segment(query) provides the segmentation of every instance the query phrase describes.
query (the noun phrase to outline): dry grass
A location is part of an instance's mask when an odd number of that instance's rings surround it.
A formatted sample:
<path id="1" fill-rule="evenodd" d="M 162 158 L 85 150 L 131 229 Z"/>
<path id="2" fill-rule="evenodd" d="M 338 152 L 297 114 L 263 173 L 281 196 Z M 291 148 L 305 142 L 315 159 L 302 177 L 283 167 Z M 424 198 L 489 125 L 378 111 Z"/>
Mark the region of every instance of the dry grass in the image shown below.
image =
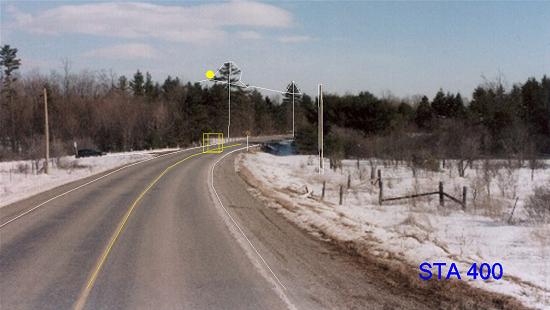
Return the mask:
<path id="1" fill-rule="evenodd" d="M 464 282 L 455 280 L 443 281 L 424 281 L 418 278 L 418 266 L 413 266 L 401 257 L 389 252 L 375 255 L 371 254 L 381 249 L 373 249 L 373 241 L 366 238 L 351 241 L 339 240 L 334 236 L 329 236 L 318 227 L 310 227 L 315 231 L 314 235 L 321 236 L 323 240 L 328 241 L 355 259 L 369 276 L 369 280 L 373 282 L 382 289 L 396 294 L 410 296 L 428 307 L 436 309 L 528 309 L 512 297 L 472 287 Z M 239 174 L 247 184 L 258 189 L 264 198 L 273 199 L 275 203 L 288 210 L 296 209 L 295 203 L 269 189 L 265 188 L 243 164 L 239 161 Z M 425 231 L 429 234 L 433 227 L 419 221 L 413 216 L 409 216 L 404 220 L 403 225 L 410 225 Z M 442 246 L 443 251 L 447 249 Z"/>
<path id="2" fill-rule="evenodd" d="M 550 183 L 535 188 L 533 195 L 528 198 L 524 208 L 528 214 L 531 221 L 538 223 L 546 223 L 550 221 Z"/>
<path id="3" fill-rule="evenodd" d="M 418 300 L 435 309 L 528 309 L 512 297 L 499 294 L 472 287 L 461 281 L 454 280 L 442 281 L 424 281 L 418 278 L 418 273 L 417 266 L 412 266 L 399 257 L 393 255 L 389 255 L 384 258 L 376 257 L 370 254 L 372 248 L 367 244 L 362 244 L 355 242 L 341 242 L 337 244 L 350 254 L 356 256 L 366 268 L 370 270 L 369 274 L 374 275 L 382 275 L 379 285 L 384 286 L 398 294 L 407 294 L 414 297 Z"/>
<path id="4" fill-rule="evenodd" d="M 81 169 L 90 168 L 90 166 L 86 165 L 82 165 L 76 160 L 66 159 L 68 160 L 62 159 L 60 159 L 56 161 L 57 163 L 57 168 L 71 171 L 77 169 Z"/>

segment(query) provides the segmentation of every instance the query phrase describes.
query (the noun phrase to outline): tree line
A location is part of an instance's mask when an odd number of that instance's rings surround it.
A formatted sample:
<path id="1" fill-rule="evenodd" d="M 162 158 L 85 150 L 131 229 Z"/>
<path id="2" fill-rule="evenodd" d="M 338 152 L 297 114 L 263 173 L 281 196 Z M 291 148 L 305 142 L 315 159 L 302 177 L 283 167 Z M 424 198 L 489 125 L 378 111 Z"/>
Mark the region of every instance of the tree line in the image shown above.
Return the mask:
<path id="1" fill-rule="evenodd" d="M 209 85 L 185 82 L 176 77 L 167 76 L 162 82 L 154 81 L 149 73 L 138 70 L 130 78 L 113 74 L 105 71 L 72 73 L 67 66 L 62 72 L 53 72 L 47 75 L 36 72 L 23 75 L 17 74 L 20 63 L 16 56 L 17 49 L 6 46 L 1 54 L 2 78 L 2 102 L 0 110 L 0 158 L 38 158 L 43 156 L 44 142 L 44 127 L 43 88 L 47 88 L 51 143 L 53 156 L 73 153 L 73 142 L 77 142 L 79 147 L 89 147 L 107 151 L 121 151 L 189 145 L 201 141 L 202 132 L 226 132 L 228 116 L 227 85 L 218 83 Z M 263 96 L 260 92 L 233 86 L 231 92 L 231 137 L 243 137 L 248 131 L 252 135 L 261 135 L 290 132 L 292 128 L 289 103 Z"/>
<path id="2" fill-rule="evenodd" d="M 431 101 L 426 95 L 405 99 L 390 96 L 379 98 L 368 92 L 361 92 L 356 95 L 344 95 L 326 94 L 324 98 L 325 106 L 325 153 L 334 159 L 349 158 L 383 157 L 395 159 L 410 160 L 430 158 L 464 158 L 473 159 L 487 156 L 526 159 L 550 154 L 550 78 L 543 76 L 540 80 L 530 77 L 526 82 L 513 85 L 509 90 L 505 88 L 501 79 L 486 81 L 474 89 L 470 101 L 464 99 L 460 93 L 455 94 L 439 90 Z M 296 139 L 298 149 L 304 153 L 316 153 L 317 119 L 317 109 L 313 106 L 305 106 L 305 118 L 307 122 L 301 124 Z"/>
<path id="3" fill-rule="evenodd" d="M 91 147 L 106 151 L 119 151 L 188 145 L 199 141 L 203 132 L 226 132 L 228 119 L 227 84 L 221 83 L 204 84 L 185 82 L 176 77 L 167 76 L 162 82 L 154 81 L 150 73 L 137 70 L 131 77 L 119 76 L 108 71 L 72 73 L 68 62 L 63 62 L 63 71 L 46 74 L 34 72 L 23 75 L 17 73 L 22 63 L 17 56 L 17 49 L 5 44 L 0 50 L 1 82 L 0 127 L 0 159 L 41 157 L 44 149 L 43 88 L 47 88 L 50 124 L 50 133 L 53 156 L 73 153 L 73 141 L 81 147 Z M 501 81 L 484 82 L 475 89 L 469 101 L 461 96 L 440 90 L 431 100 L 425 96 L 402 99 L 390 96 L 380 98 L 368 92 L 351 95 L 324 94 L 326 153 L 333 158 L 380 156 L 378 157 L 413 158 L 425 153 L 444 158 L 466 156 L 533 156 L 533 154 L 550 153 L 550 79 L 546 75 L 540 79 L 531 78 L 506 90 Z M 280 98 L 267 97 L 255 90 L 233 86 L 231 92 L 231 136 L 257 135 L 290 133 L 292 129 L 292 94 L 299 92 L 293 82 L 286 87 L 287 93 Z M 317 153 L 317 110 L 316 99 L 304 94 L 295 97 L 296 145 L 300 153 Z M 234 73 L 224 66 L 215 80 L 235 82 Z"/>

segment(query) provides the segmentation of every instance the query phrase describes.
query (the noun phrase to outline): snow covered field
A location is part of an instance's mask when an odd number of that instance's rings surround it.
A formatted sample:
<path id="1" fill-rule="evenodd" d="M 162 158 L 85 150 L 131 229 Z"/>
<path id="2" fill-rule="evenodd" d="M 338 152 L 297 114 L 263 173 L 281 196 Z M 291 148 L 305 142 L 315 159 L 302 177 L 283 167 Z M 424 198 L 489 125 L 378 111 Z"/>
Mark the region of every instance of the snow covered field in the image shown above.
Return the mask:
<path id="1" fill-rule="evenodd" d="M 369 253 L 382 258 L 390 258 L 406 262 L 417 269 L 421 262 L 456 262 L 464 281 L 485 289 L 514 296 L 529 307 L 550 309 L 550 224 L 535 224 L 530 221 L 523 207 L 534 188 L 550 182 L 550 168 L 536 169 L 531 180 L 531 170 L 527 168 L 510 169 L 500 166 L 484 172 L 479 162 L 474 169 L 467 169 L 465 178 L 458 177 L 456 166 L 436 172 L 421 170 L 413 177 L 411 169 L 404 165 L 389 165 L 385 167 L 381 161 L 361 161 L 358 169 L 356 161 L 343 161 L 343 168 L 335 171 L 326 168 L 323 176 L 318 174 L 316 156 L 275 156 L 264 153 L 251 153 L 240 155 L 236 164 L 242 175 L 261 191 L 260 195 L 276 202 L 271 204 L 290 220 L 321 238 L 353 243 L 359 247 L 366 247 Z M 371 164 L 382 170 L 385 197 L 398 196 L 415 193 L 437 191 L 439 180 L 444 182 L 446 192 L 460 199 L 462 186 L 468 186 L 467 208 L 465 212 L 460 205 L 449 200 L 445 200 L 445 207 L 439 207 L 439 196 L 385 202 L 381 207 L 378 203 L 378 187 L 370 179 Z M 500 280 L 472 280 L 465 275 L 471 263 L 502 263 L 505 276 Z M 344 202 L 339 206 L 339 186 L 344 185 Z M 324 201 L 321 197 L 322 182 L 326 180 L 326 191 Z M 351 175 L 351 188 L 347 189 L 348 175 Z M 517 204 L 511 222 L 510 215 L 517 200 Z"/>
<path id="2" fill-rule="evenodd" d="M 75 156 L 66 156 L 52 161 L 53 165 L 50 164 L 49 174 L 37 173 L 33 166 L 36 162 L 31 160 L 19 161 L 0 162 L 0 207 L 4 206 L 39 193 L 76 180 L 83 178 L 134 162 L 152 158 L 160 153 L 178 150 L 176 149 L 159 149 L 150 151 L 140 151 L 117 153 L 110 153 L 106 155 L 98 157 L 75 158 Z M 42 168 L 43 162 L 40 162 L 38 166 Z"/>

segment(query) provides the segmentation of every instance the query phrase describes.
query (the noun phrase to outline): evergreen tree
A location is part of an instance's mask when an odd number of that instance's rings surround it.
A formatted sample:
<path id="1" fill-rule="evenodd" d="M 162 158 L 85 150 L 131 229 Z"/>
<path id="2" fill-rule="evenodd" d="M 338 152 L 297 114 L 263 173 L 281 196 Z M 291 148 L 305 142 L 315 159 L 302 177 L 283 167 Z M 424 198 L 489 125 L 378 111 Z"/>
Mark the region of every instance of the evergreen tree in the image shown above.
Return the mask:
<path id="1" fill-rule="evenodd" d="M 4 86 L 4 90 L 8 92 L 13 91 L 12 85 L 17 79 L 13 74 L 14 71 L 19 69 L 21 61 L 17 56 L 18 48 L 11 48 L 10 45 L 4 45 L 0 50 L 0 66 L 3 68 L 2 73 L 2 81 Z"/>
<path id="2" fill-rule="evenodd" d="M 540 83 L 534 78 L 530 78 L 521 88 L 523 106 L 526 113 L 525 120 L 530 128 L 531 134 L 536 135 L 541 135 L 540 139 L 543 140 L 550 139 L 550 115 L 549 110 L 550 102 L 550 83 L 545 75 Z"/>
<path id="3" fill-rule="evenodd" d="M 293 99 L 293 93 L 294 95 L 294 100 L 295 104 L 297 104 L 302 101 L 301 100 L 301 95 L 300 91 L 297 86 L 297 84 L 293 81 L 287 85 L 286 89 L 286 93 L 284 93 L 283 98 L 283 103 L 287 102 L 291 104 Z"/>
<path id="4" fill-rule="evenodd" d="M 123 75 L 119 77 L 118 82 L 117 88 L 122 91 L 125 92 L 128 90 L 129 84 L 128 86 L 128 81 L 126 77 L 126 76 Z"/>
<path id="5" fill-rule="evenodd" d="M 475 119 L 479 121 L 483 121 L 487 119 L 491 115 L 494 108 L 492 103 L 494 95 L 494 92 L 491 90 L 487 90 L 479 85 L 474 91 L 472 96 L 472 100 L 469 106 L 469 109 L 472 113 Z"/>
<path id="6" fill-rule="evenodd" d="M 12 152 L 17 150 L 17 129 L 15 117 L 15 107 L 13 103 L 13 100 L 16 94 L 13 84 L 17 81 L 17 77 L 13 75 L 14 71 L 19 69 L 21 62 L 19 58 L 17 58 L 17 48 L 11 48 L 10 45 L 4 45 L 0 50 L 0 65 L 2 68 L 2 93 L 6 98 L 5 103 L 5 107 L 1 107 L 10 113 L 8 115 L 0 114 L 0 121 L 5 124 L 6 128 L 2 128 L 3 125 L 0 125 L 0 130 L 8 132 L 8 128 L 11 128 L 10 140 Z M 6 139 L 8 135 L 2 134 L 3 144 L 6 145 Z M 11 123 L 11 126 L 6 125 Z"/>
<path id="7" fill-rule="evenodd" d="M 428 98 L 425 96 L 423 96 L 416 110 L 415 121 L 416 124 L 419 128 L 426 129 L 430 128 L 433 116 L 433 111 Z"/>
<path id="8" fill-rule="evenodd" d="M 135 96 L 143 96 L 144 92 L 144 77 L 140 70 L 136 70 L 138 71 L 134 74 L 133 79 L 130 83 L 130 88 L 131 88 L 134 95 Z"/>
<path id="9" fill-rule="evenodd" d="M 398 113 L 402 116 L 404 120 L 409 120 L 413 118 L 414 116 L 414 109 L 409 104 L 405 102 L 401 102 L 399 106 L 398 107 Z"/>
<path id="10" fill-rule="evenodd" d="M 235 84 L 240 81 L 241 72 L 240 68 L 237 67 L 235 63 L 231 62 L 227 62 L 222 65 L 222 66 L 215 77 L 214 76 L 213 80 L 227 83 L 229 80 L 231 84 Z"/>
<path id="11" fill-rule="evenodd" d="M 241 71 L 234 62 L 225 62 L 222 66 L 218 71 L 216 75 L 213 79 L 214 81 L 218 81 L 223 83 L 227 90 L 227 94 L 230 99 L 228 106 L 229 111 L 227 119 L 226 124 L 228 124 L 227 129 L 225 132 L 226 136 L 230 137 L 231 111 L 232 106 L 234 110 L 239 109 L 239 105 L 231 104 L 236 102 L 240 103 L 244 102 L 240 98 L 245 92 L 244 84 L 240 81 Z M 237 96 L 232 95 L 232 93 L 235 89 L 237 92 Z M 241 110 L 244 107 L 240 106 Z"/>
<path id="12" fill-rule="evenodd" d="M 293 104 L 294 106 L 294 119 L 296 116 L 296 107 L 300 106 L 301 100 L 301 96 L 300 91 L 294 81 L 293 81 L 286 86 L 286 91 L 283 95 L 283 98 L 281 108 L 281 115 L 285 118 L 284 122 L 285 126 L 285 129 L 292 130 L 293 112 Z"/>
<path id="13" fill-rule="evenodd" d="M 155 98 L 155 88 L 154 83 L 153 83 L 151 74 L 148 72 L 146 72 L 144 87 L 144 93 L 147 98 L 150 99 L 150 100 Z"/>
<path id="14" fill-rule="evenodd" d="M 173 79 L 171 76 L 168 76 L 160 88 L 160 90 L 166 99 L 171 100 L 174 96 L 177 89 L 177 88 L 181 86 L 180 80 L 177 77 Z M 186 86 L 191 87 L 190 83 Z"/>
<path id="15" fill-rule="evenodd" d="M 465 113 L 465 109 L 464 102 L 460 93 L 457 93 L 456 96 L 450 96 L 450 100 L 451 104 L 450 108 L 450 112 L 449 116 L 453 118 L 460 118 L 464 117 Z"/>
<path id="16" fill-rule="evenodd" d="M 436 94 L 433 100 L 432 99 L 431 107 L 435 115 L 442 116 L 446 115 L 447 105 L 447 99 L 442 89 L 440 89 Z"/>

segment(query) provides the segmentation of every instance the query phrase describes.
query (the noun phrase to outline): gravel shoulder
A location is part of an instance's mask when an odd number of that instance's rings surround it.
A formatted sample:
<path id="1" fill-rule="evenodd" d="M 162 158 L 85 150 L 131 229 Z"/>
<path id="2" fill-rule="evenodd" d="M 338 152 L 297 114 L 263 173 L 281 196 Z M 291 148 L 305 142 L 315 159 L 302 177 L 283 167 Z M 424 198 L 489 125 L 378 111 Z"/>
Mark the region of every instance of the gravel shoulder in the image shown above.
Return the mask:
<path id="1" fill-rule="evenodd" d="M 223 175 L 223 179 L 216 183 L 222 200 L 246 234 L 286 287 L 285 293 L 298 309 L 480 309 L 526 309 L 520 303 L 510 297 L 476 289 L 458 281 L 424 282 L 418 279 L 417 270 L 403 262 L 391 257 L 383 259 L 369 255 L 369 249 L 350 243 L 341 243 L 325 238 L 322 234 L 314 235 L 304 231 L 286 219 L 278 210 L 284 209 L 284 201 L 277 200 L 278 195 L 267 188 L 262 188 L 249 172 L 236 161 L 236 156 L 232 155 L 225 159 L 217 169 L 217 174 Z"/>

